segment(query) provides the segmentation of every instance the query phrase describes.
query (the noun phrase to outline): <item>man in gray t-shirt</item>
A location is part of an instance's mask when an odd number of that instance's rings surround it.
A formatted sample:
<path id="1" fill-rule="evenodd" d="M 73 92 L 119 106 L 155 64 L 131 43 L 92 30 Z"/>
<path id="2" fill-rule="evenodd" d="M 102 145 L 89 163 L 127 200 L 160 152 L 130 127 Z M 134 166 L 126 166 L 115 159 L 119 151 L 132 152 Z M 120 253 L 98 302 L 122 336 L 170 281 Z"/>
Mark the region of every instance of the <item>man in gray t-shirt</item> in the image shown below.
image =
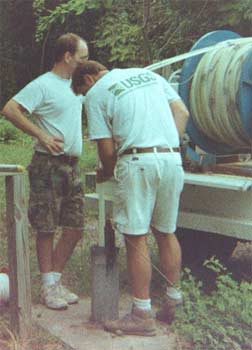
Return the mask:
<path id="1" fill-rule="evenodd" d="M 83 187 L 79 176 L 78 161 L 82 151 L 82 125 L 81 121 L 83 97 L 76 96 L 71 89 L 71 77 L 73 71 L 79 63 L 85 62 L 88 57 L 88 48 L 85 40 L 73 33 L 67 33 L 58 38 L 55 47 L 55 58 L 54 65 L 51 71 L 41 75 L 26 86 L 11 99 L 5 106 L 2 112 L 7 119 L 24 132 L 35 138 L 35 151 L 31 163 L 28 168 L 30 184 L 29 215 L 30 223 L 37 232 L 37 253 L 42 279 L 41 301 L 49 308 L 56 309 L 65 309 L 70 304 L 78 302 L 78 296 L 63 287 L 61 283 L 61 277 L 63 269 L 77 243 L 81 238 L 83 230 Z M 61 226 L 63 233 L 54 249 L 53 245 L 54 235 L 57 226 Z M 25 116 L 27 112 L 34 115 L 35 124 Z"/>
<path id="2" fill-rule="evenodd" d="M 161 76 L 142 68 L 116 69 L 108 71 L 106 67 L 95 61 L 89 61 L 77 67 L 73 74 L 72 81 L 73 90 L 78 94 L 86 94 L 85 106 L 87 114 L 90 139 L 97 141 L 99 156 L 103 167 L 98 172 L 98 181 L 104 181 L 114 175 L 115 183 L 113 219 L 116 230 L 124 234 L 127 250 L 129 274 L 131 278 L 133 295 L 133 305 L 132 312 L 121 319 L 105 322 L 105 329 L 114 332 L 118 331 L 128 334 L 137 334 L 151 336 L 156 333 L 153 319 L 151 315 L 150 284 L 151 276 L 151 264 L 146 239 L 147 234 L 151 229 L 155 236 L 159 248 L 161 268 L 167 282 L 167 290 L 163 306 L 155 316 L 160 320 L 170 323 L 174 318 L 176 306 L 182 305 L 182 292 L 177 288 L 180 278 L 181 252 L 175 233 L 180 194 L 183 187 L 184 177 L 179 146 L 179 136 L 183 137 L 188 117 L 188 111 L 179 96 Z"/>

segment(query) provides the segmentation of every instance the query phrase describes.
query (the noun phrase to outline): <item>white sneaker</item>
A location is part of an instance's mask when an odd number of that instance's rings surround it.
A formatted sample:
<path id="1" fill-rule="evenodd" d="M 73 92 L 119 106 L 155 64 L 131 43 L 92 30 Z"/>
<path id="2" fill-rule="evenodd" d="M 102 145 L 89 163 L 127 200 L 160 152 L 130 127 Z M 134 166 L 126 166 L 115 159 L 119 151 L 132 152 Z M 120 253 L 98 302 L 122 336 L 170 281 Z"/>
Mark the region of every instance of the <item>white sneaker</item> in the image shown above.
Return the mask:
<path id="1" fill-rule="evenodd" d="M 79 299 L 79 297 L 74 293 L 70 291 L 65 287 L 61 284 L 58 285 L 60 292 L 60 294 L 62 298 L 63 299 L 69 304 L 73 304 L 78 303 Z"/>
<path id="2" fill-rule="evenodd" d="M 41 293 L 40 302 L 48 307 L 49 309 L 60 310 L 67 309 L 68 305 L 67 301 L 63 298 L 62 299 L 61 291 L 58 285 L 56 284 L 50 286 L 44 287 L 42 288 Z"/>

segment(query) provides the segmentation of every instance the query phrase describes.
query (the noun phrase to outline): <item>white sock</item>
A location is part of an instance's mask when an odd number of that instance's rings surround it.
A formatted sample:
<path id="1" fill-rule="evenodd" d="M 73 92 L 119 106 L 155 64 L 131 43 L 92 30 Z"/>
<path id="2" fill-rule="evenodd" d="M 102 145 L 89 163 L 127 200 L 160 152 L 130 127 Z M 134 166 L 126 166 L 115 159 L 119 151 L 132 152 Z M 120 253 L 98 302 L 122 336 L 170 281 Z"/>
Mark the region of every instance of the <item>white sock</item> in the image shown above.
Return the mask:
<path id="1" fill-rule="evenodd" d="M 134 297 L 133 300 L 133 304 L 139 309 L 144 310 L 146 311 L 151 310 L 151 299 L 139 299 Z"/>
<path id="2" fill-rule="evenodd" d="M 57 272 L 53 272 L 55 283 L 56 283 L 60 282 L 62 275 L 62 273 Z"/>
<path id="3" fill-rule="evenodd" d="M 54 273 L 52 272 L 48 272 L 50 273 L 43 273 L 41 274 L 42 278 L 42 283 L 43 287 L 45 287 L 50 286 L 55 284 Z"/>
<path id="4" fill-rule="evenodd" d="M 181 291 L 180 290 L 173 287 L 167 287 L 166 292 L 166 293 L 170 298 L 178 300 L 183 299 L 183 296 Z"/>

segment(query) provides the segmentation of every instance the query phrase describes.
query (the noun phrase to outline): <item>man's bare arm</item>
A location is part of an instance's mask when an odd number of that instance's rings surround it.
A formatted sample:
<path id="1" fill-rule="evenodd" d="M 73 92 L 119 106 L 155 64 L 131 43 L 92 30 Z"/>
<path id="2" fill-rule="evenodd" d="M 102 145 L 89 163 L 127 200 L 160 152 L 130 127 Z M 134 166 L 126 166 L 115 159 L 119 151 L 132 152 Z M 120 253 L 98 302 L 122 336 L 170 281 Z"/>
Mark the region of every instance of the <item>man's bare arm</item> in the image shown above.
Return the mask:
<path id="1" fill-rule="evenodd" d="M 177 100 L 175 101 L 170 103 L 170 106 L 175 122 L 181 140 L 185 132 L 189 117 L 189 112 L 186 107 L 182 100 Z"/>
<path id="2" fill-rule="evenodd" d="M 26 110 L 19 104 L 15 101 L 11 99 L 7 103 L 1 112 L 1 114 L 5 116 L 7 120 L 8 120 L 12 123 L 19 129 L 31 136 L 37 138 L 42 145 L 51 153 L 57 152 L 62 152 L 62 144 L 63 140 L 57 137 L 53 137 L 45 132 L 36 125 L 25 116 Z"/>
<path id="3" fill-rule="evenodd" d="M 98 152 L 102 165 L 102 171 L 101 171 L 97 173 L 98 177 L 98 182 L 100 179 L 100 182 L 108 180 L 109 178 L 113 176 L 113 173 L 117 158 L 116 155 L 114 144 L 114 142 L 112 138 L 101 139 L 97 140 Z"/>

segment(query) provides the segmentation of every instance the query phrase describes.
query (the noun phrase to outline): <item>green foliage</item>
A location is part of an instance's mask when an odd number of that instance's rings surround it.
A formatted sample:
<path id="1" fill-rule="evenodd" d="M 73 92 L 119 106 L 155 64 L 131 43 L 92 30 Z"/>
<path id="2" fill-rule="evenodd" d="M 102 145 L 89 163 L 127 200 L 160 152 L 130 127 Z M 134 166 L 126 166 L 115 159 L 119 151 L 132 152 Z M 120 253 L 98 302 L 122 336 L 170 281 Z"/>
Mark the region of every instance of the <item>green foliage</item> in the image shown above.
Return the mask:
<path id="1" fill-rule="evenodd" d="M 11 143 L 18 143 L 24 145 L 28 145 L 33 144 L 33 138 L 28 135 L 24 133 L 20 130 L 16 128 L 13 124 L 0 115 L 0 143 L 10 144 Z"/>
<path id="2" fill-rule="evenodd" d="M 137 23 L 132 23 L 127 12 L 125 11 L 111 11 L 110 13 L 102 17 L 97 26 L 97 30 L 95 34 L 97 53 L 101 60 L 123 66 L 135 66 L 137 61 L 139 65 L 143 56 L 141 44 L 142 38 L 142 34 L 141 29 Z"/>
<path id="3" fill-rule="evenodd" d="M 46 6 L 45 1 L 41 0 L 35 0 L 33 4 L 34 10 L 38 17 L 37 28 L 36 35 L 35 36 L 37 41 L 42 41 L 44 36 L 47 31 L 52 25 L 59 24 L 61 25 L 65 23 L 69 15 L 72 14 L 79 16 L 87 11 L 96 9 L 105 8 L 109 5 L 110 1 L 92 0 L 75 0 L 67 1 L 66 3 L 62 3 L 56 6 L 53 10 L 49 10 Z"/>
<path id="4" fill-rule="evenodd" d="M 16 127 L 15 127 L 9 122 L 4 119 L 0 117 L 0 142 L 4 142 L 5 143 L 17 140 L 20 136 L 20 133 Z"/>
<path id="5" fill-rule="evenodd" d="M 185 269 L 182 285 L 185 295 L 185 300 L 184 307 L 179 311 L 177 320 L 173 326 L 178 332 L 192 342 L 194 350 L 201 350 L 205 349 L 210 350 L 244 350 L 249 349 L 252 341 L 251 327 L 252 321 L 252 285 L 247 282 L 238 283 L 232 279 L 230 274 L 226 270 L 215 258 L 212 258 L 204 264 L 210 269 L 217 273 L 217 289 L 210 295 L 204 295 L 202 291 L 202 283 L 195 280 L 189 269 Z"/>
<path id="6" fill-rule="evenodd" d="M 250 0 L 245 0 L 241 1 L 235 0 L 224 0 L 221 4 L 219 10 L 220 15 L 222 15 L 222 20 L 221 18 L 218 22 L 221 24 L 228 24 L 231 26 L 246 26 L 246 22 L 250 22 L 251 25 L 252 17 L 252 1 Z M 224 16 L 226 17 L 225 21 L 223 17 Z"/>
<path id="7" fill-rule="evenodd" d="M 53 1 L 49 8 L 49 2 L 45 0 L 34 0 L 34 6 L 38 19 L 38 23 L 36 35 L 37 40 L 41 40 L 52 26 L 61 28 L 70 22 L 76 22 L 77 18 L 81 18 L 83 23 L 81 32 L 86 36 L 83 24 L 92 24 L 85 27 L 88 31 L 89 41 L 94 57 L 104 63 L 108 63 L 112 66 L 128 66 L 145 65 L 154 61 L 173 56 L 191 49 L 196 40 L 208 32 L 219 29 L 231 29 L 247 36 L 251 33 L 252 11 L 252 0 L 245 0 L 241 2 L 237 0 L 212 1 L 208 0 L 201 1 L 195 0 L 156 0 L 155 2 L 147 1 L 106 0 L 108 1 L 92 0 L 72 0 L 60 2 Z M 87 16 L 92 17 L 93 21 L 89 22 Z"/>
<path id="8" fill-rule="evenodd" d="M 1 46 L 0 51 L 0 73 L 2 80 L 1 104 L 6 102 L 11 96 L 35 76 L 50 68 L 52 63 L 51 56 L 54 46 L 55 39 L 64 32 L 71 31 L 83 36 L 89 43 L 91 57 L 111 67 L 141 66 L 188 51 L 199 38 L 209 32 L 220 29 L 232 30 L 244 36 L 252 36 L 252 0 L 224 0 L 220 1 L 204 0 L 157 0 L 153 1 L 117 0 L 34 0 L 28 1 L 10 0 L 8 1 L 0 1 L 0 10 L 2 14 L 0 25 Z"/>
<path id="9" fill-rule="evenodd" d="M 36 36 L 36 41 L 42 41 L 48 31 L 53 27 L 60 27 L 66 24 L 70 21 L 75 21 L 79 16 L 82 20 L 82 28 L 78 31 L 86 38 L 90 36 L 91 47 L 93 46 L 96 56 L 103 62 L 131 65 L 136 65 L 136 62 L 141 61 L 143 56 L 141 51 L 142 45 L 142 35 L 141 26 L 138 25 L 137 18 L 132 10 L 132 7 L 127 8 L 127 2 L 121 1 L 119 6 L 115 6 L 116 1 L 111 0 L 103 1 L 98 0 L 94 1 L 88 0 L 84 1 L 76 0 L 71 0 L 56 6 L 51 10 L 46 6 L 46 2 L 42 0 L 35 0 L 33 4 L 35 12 L 38 18 Z M 91 16 L 93 20 L 88 27 L 88 23 Z M 90 33 L 86 33 L 85 28 L 87 26 Z"/>

